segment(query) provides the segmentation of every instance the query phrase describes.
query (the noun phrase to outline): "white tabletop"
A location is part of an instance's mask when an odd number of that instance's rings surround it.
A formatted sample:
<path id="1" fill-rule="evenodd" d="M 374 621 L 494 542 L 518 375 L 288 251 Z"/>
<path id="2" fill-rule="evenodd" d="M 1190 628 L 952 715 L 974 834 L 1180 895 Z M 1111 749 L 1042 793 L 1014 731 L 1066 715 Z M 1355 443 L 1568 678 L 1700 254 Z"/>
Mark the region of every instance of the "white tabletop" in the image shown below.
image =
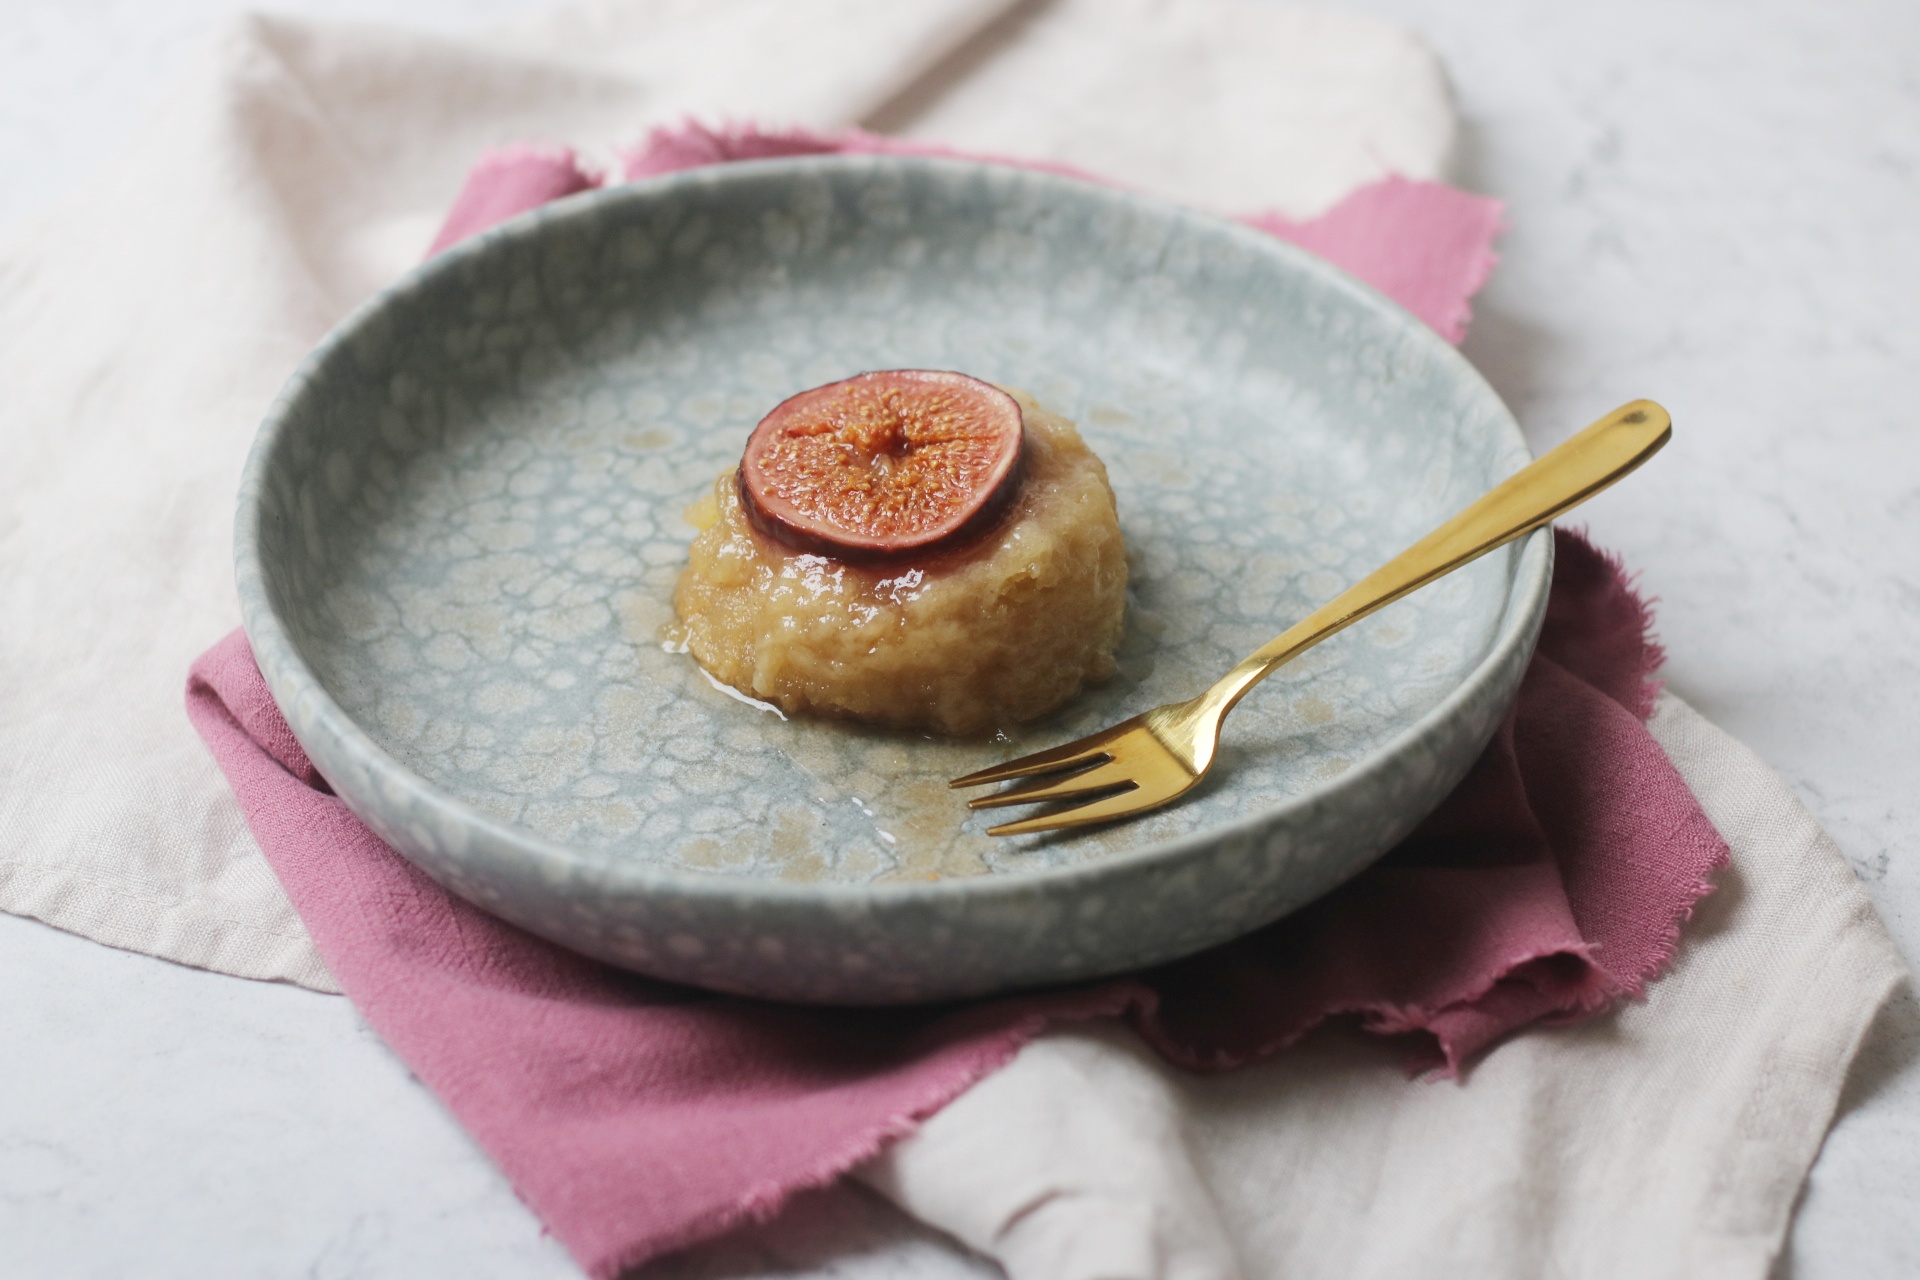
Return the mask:
<path id="1" fill-rule="evenodd" d="M 1466 125 L 1460 181 L 1508 200 L 1514 226 L 1465 348 L 1544 447 L 1620 400 L 1651 395 L 1673 410 L 1677 439 L 1657 462 L 1586 509 L 1594 536 L 1622 553 L 1657 598 L 1672 687 L 1755 749 L 1787 779 L 1846 851 L 1908 958 L 1920 952 L 1920 427 L 1920 7 L 1907 0 L 1811 5 L 1784 0 L 1543 5 L 1525 0 L 1376 0 L 1339 6 L 1404 21 L 1435 44 L 1454 76 Z M 578 1275 L 477 1150 L 337 997 L 195 972 L 0 916 L 0 1240 L 15 1275 Z M 237 0 L 6 0 L 0 48 L 0 223 L 32 213 L 117 140 Z M 1809 1187 L 1780 1276 L 1890 1278 L 1920 1271 L 1920 1012 L 1907 995 L 1874 1035 Z M 921 1237 L 868 1197 L 824 1197 L 780 1227 L 687 1264 L 734 1274 L 813 1274 L 856 1239 Z M 534 6 L 527 0 L 415 0 L 408 21 L 454 31 Z M 981 1275 L 980 1267 L 928 1239 L 907 1250 L 927 1276 Z M 391 12 L 382 0 L 307 1 L 278 8 L 352 18 Z"/>

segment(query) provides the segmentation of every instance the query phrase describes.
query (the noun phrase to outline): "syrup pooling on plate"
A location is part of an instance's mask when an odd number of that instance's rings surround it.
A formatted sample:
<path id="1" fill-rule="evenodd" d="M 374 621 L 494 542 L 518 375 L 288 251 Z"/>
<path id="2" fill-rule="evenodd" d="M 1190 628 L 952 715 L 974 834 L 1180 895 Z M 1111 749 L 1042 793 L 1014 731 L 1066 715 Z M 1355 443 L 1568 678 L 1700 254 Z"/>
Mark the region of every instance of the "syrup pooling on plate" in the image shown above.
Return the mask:
<path id="1" fill-rule="evenodd" d="M 941 740 L 805 716 L 786 720 L 720 693 L 679 644 L 661 648 L 693 531 L 680 516 L 691 504 L 717 519 L 713 479 L 738 453 L 761 409 L 742 396 L 732 431 L 714 431 L 698 399 L 715 373 L 664 354 L 613 363 L 587 390 L 554 375 L 529 385 L 529 400 L 482 402 L 457 431 L 370 466 L 332 545 L 333 582 L 313 594 L 316 664 L 345 707 L 407 765 L 502 822 L 651 865 L 794 882 L 883 883 L 1029 871 L 1098 859 L 1250 813 L 1359 760 L 1441 696 L 1484 642 L 1477 600 L 1505 592 L 1494 565 L 1467 569 L 1306 655 L 1236 714 L 1233 787 L 1212 788 L 1194 805 L 1061 840 L 991 842 L 946 779 L 1090 732 L 1147 706 L 1193 692 L 1271 633 L 1276 617 L 1299 616 L 1393 548 L 1367 541 L 1369 484 L 1311 404 L 1279 400 L 1288 433 L 1244 430 L 1144 378 L 1081 409 L 1118 493 L 1132 559 L 1118 676 L 1083 691 L 1055 715 L 998 739 Z M 1408 467 L 1425 467 L 1444 439 L 1412 434 Z M 773 336 L 756 330 L 725 349 L 764 350 Z M 1073 403 L 1072 388 L 1049 385 L 1047 400 Z M 896 568 L 877 575 L 908 593 Z"/>
<path id="2" fill-rule="evenodd" d="M 717 482 L 674 600 L 690 654 L 718 680 L 791 716 L 830 716 L 888 728 L 975 737 L 1035 720 L 1114 673 L 1128 586 L 1126 552 L 1106 471 L 1071 424 L 1022 394 L 985 387 L 989 422 L 970 439 L 988 436 L 1000 452 L 991 467 L 983 466 L 964 504 L 923 497 L 936 519 L 913 526 L 947 528 L 939 540 L 874 560 L 871 553 L 890 539 L 870 526 L 854 527 L 852 555 L 829 553 L 821 536 L 795 547 L 791 538 L 770 536 L 753 511 L 764 484 L 725 474 Z M 809 455 L 808 484 L 824 470 L 848 473 L 854 493 L 820 495 L 813 507 L 854 520 L 874 487 L 892 487 L 897 476 L 875 481 L 866 460 L 817 468 Z M 851 428 L 821 413 L 822 429 L 803 440 L 838 437 L 823 453 L 859 452 L 843 437 L 886 437 L 888 405 L 856 404 Z M 1013 475 L 1008 425 L 1024 422 L 1021 475 Z M 969 529 L 1003 492 L 1006 513 L 978 533 Z M 908 503 L 883 502 L 888 522 L 926 486 L 901 479 Z M 778 409 L 754 434 L 777 434 L 784 416 Z M 750 443 L 742 468 L 769 460 Z M 932 388 L 944 398 L 953 384 L 940 380 Z M 953 478 L 943 465 L 935 485 Z"/>

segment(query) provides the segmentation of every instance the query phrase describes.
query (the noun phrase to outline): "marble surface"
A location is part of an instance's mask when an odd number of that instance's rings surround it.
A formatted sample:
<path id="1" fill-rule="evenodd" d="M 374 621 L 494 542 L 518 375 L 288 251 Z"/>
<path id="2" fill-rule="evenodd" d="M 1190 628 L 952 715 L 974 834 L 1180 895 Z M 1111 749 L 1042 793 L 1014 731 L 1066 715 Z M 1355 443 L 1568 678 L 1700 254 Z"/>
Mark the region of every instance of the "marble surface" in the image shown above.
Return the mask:
<path id="1" fill-rule="evenodd" d="M 1781 1 L 1543 6 L 1519 0 L 1368 0 L 1341 6 L 1406 22 L 1434 44 L 1453 72 L 1466 125 L 1459 179 L 1509 200 L 1515 226 L 1466 348 L 1544 448 L 1614 402 L 1650 394 L 1674 410 L 1677 440 L 1656 464 L 1587 508 L 1595 538 L 1622 551 L 1660 601 L 1673 688 L 1756 749 L 1789 781 L 1846 850 L 1907 957 L 1920 960 L 1920 576 L 1920 439 L 1907 423 L 1920 386 L 1920 14 L 1908 0 L 1816 6 Z M 183 970 L 0 916 L 0 1238 L 22 1275 L 262 1275 L 577 1275 L 482 1157 L 337 998 Z M 30 213 L 79 172 L 153 97 L 231 0 L 8 0 L 0 39 L 0 220 Z M 1882 1021 L 1810 1182 L 1779 1277 L 1897 1277 L 1920 1266 L 1920 1016 L 1909 997 Z M 827 1274 L 858 1240 L 852 1262 L 883 1248 L 895 1274 L 991 1274 L 858 1191 L 813 1199 L 772 1228 L 675 1265 L 684 1275 Z M 409 20 L 452 30 L 532 6 L 519 0 L 433 0 L 410 7 Z M 365 18 L 385 6 L 355 1 L 279 7 Z"/>

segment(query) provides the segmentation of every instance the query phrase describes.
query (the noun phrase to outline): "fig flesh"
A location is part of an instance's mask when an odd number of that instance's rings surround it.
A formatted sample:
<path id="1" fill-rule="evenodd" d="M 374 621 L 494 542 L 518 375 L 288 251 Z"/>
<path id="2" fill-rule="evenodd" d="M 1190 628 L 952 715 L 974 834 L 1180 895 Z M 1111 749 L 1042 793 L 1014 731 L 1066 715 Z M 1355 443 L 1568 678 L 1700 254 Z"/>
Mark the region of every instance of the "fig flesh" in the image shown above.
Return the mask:
<path id="1" fill-rule="evenodd" d="M 755 530 L 797 549 L 857 562 L 898 560 L 953 549 L 989 530 L 1005 515 L 1021 485 L 1025 427 L 1018 401 L 998 387 L 960 373 L 924 370 L 892 370 L 868 373 L 796 394 L 772 409 L 750 435 L 737 475 L 743 508 Z"/>

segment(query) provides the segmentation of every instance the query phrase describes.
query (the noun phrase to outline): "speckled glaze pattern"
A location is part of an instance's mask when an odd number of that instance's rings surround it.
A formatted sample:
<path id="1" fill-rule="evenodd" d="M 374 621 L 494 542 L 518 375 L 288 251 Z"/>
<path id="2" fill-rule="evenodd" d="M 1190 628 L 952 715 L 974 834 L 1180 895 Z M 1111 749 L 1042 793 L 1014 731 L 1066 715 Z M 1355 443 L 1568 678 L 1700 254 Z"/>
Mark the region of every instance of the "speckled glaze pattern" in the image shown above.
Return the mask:
<path id="1" fill-rule="evenodd" d="M 1463 776 L 1516 690 L 1544 611 L 1551 545 L 1544 533 L 1495 554 L 1326 643 L 1269 681 L 1232 718 L 1213 777 L 1188 801 L 1130 824 L 1063 836 L 994 841 L 946 779 L 1190 693 L 1527 460 L 1521 433 L 1495 395 L 1451 348 L 1406 314 L 1308 255 L 1229 222 L 1053 175 L 924 159 L 828 157 L 725 166 L 569 199 L 452 250 L 361 308 L 310 357 L 266 418 L 241 491 L 235 559 L 246 628 L 270 688 L 319 770 L 372 829 L 453 891 L 558 943 L 658 977 L 780 999 L 861 1003 L 946 998 L 1119 971 L 1188 953 L 1275 919 L 1350 877 L 1401 837 Z M 888 366 L 953 368 L 1024 389 L 1077 422 L 1113 477 L 1132 573 L 1121 673 L 1049 721 L 975 743 L 785 719 L 716 685 L 671 641 L 671 594 L 694 530 L 682 519 L 770 406 L 801 388 Z"/>

